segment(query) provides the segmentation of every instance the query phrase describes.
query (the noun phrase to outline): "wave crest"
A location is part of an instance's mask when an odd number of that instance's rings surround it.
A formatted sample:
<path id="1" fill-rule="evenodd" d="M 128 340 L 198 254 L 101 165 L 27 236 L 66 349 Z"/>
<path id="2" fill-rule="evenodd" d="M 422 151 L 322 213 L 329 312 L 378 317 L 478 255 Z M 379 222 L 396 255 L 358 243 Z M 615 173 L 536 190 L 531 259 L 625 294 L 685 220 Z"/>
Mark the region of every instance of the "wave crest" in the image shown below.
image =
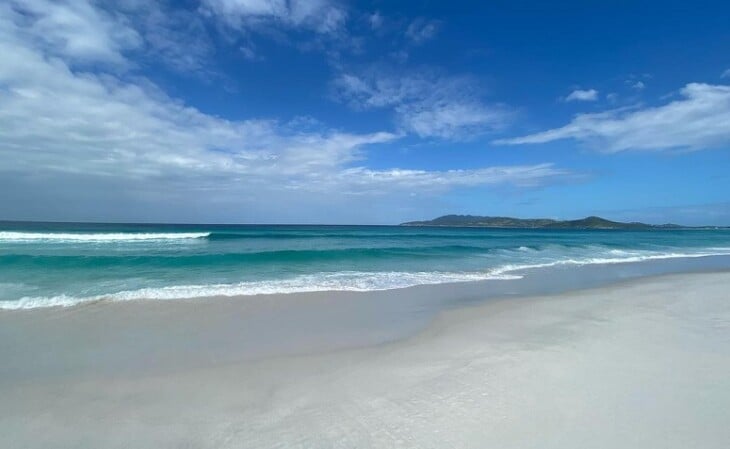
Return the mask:
<path id="1" fill-rule="evenodd" d="M 114 233 L 46 233 L 24 232 L 0 231 L 0 241 L 14 242 L 45 241 L 102 242 L 135 241 L 164 240 L 171 240 L 194 239 L 206 238 L 211 234 L 208 232 L 165 233 L 135 233 L 131 232 L 127 233 L 122 232 Z"/>

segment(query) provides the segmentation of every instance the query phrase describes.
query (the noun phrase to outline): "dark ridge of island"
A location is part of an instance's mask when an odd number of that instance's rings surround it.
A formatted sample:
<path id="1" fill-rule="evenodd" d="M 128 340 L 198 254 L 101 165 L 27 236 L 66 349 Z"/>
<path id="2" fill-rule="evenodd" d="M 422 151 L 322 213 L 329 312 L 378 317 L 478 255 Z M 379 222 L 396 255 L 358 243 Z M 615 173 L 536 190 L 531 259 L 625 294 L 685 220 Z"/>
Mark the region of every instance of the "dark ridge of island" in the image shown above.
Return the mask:
<path id="1" fill-rule="evenodd" d="M 610 230 L 675 229 L 686 229 L 687 227 L 674 224 L 655 225 L 636 222 L 625 223 L 608 220 L 597 216 L 592 216 L 581 219 L 573 220 L 533 219 L 524 219 L 508 217 L 499 217 L 464 215 L 445 215 L 432 220 L 407 222 L 400 225 L 403 226 L 461 227 L 513 228 L 526 229 L 587 229 Z"/>

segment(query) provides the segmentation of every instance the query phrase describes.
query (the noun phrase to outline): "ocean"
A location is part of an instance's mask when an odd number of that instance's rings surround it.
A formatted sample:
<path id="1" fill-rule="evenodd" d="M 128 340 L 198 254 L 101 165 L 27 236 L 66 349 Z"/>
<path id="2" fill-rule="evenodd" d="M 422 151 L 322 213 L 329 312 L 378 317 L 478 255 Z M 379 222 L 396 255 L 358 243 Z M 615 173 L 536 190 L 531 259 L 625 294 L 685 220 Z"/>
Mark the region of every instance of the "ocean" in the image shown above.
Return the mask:
<path id="1" fill-rule="evenodd" d="M 0 309 L 23 309 L 57 306 L 69 306 L 90 301 L 155 300 L 323 291 L 365 291 L 395 289 L 418 285 L 489 280 L 510 281 L 528 275 L 530 269 L 541 267 L 631 263 L 680 258 L 697 258 L 730 255 L 730 230 L 666 230 L 618 231 L 535 230 L 375 226 L 91 224 L 0 222 Z"/>

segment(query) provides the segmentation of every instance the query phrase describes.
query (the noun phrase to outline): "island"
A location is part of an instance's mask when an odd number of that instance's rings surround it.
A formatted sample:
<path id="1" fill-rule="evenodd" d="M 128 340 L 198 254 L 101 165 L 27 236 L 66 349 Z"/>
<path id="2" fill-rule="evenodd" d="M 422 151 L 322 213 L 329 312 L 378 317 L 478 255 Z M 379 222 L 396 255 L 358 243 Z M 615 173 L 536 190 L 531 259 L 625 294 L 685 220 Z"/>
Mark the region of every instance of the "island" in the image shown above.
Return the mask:
<path id="1" fill-rule="evenodd" d="M 656 225 L 637 222 L 618 222 L 594 216 L 573 220 L 559 220 L 542 218 L 528 219 L 505 217 L 462 215 L 445 215 L 432 220 L 404 222 L 400 226 L 461 227 L 509 228 L 526 229 L 585 229 L 608 230 L 639 230 L 662 229 L 687 229 L 688 227 L 675 224 L 666 224 Z"/>

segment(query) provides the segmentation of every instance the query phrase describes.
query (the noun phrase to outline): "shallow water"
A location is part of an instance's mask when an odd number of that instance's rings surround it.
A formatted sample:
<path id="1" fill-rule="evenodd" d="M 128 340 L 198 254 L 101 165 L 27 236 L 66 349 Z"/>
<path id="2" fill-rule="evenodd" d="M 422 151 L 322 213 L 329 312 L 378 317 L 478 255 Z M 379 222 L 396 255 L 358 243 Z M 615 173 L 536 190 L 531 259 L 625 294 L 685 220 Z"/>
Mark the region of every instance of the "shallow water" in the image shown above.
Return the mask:
<path id="1" fill-rule="evenodd" d="M 528 268 L 621 264 L 730 255 L 730 230 L 589 231 L 452 228 L 425 228 L 382 226 L 289 226 L 63 224 L 41 223 L 0 223 L 0 308 L 11 309 L 67 305 L 99 300 L 166 299 L 325 291 L 362 291 L 385 290 L 413 286 L 469 281 L 498 280 L 507 282 L 520 279 Z"/>

